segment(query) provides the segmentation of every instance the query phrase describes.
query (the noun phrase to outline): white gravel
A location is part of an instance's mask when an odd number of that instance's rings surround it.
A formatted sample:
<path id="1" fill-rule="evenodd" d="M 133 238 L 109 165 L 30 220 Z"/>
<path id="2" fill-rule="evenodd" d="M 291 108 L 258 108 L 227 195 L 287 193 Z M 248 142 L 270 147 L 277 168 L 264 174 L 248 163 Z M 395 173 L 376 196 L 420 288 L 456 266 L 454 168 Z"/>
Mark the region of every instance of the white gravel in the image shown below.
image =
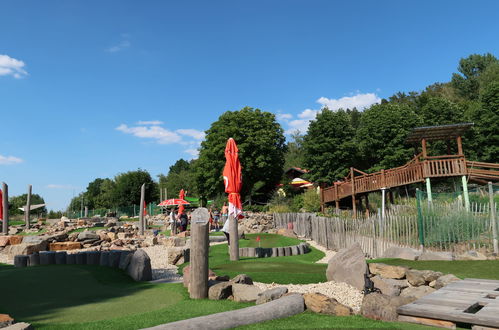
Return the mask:
<path id="1" fill-rule="evenodd" d="M 325 253 L 325 256 L 321 259 L 316 262 L 317 263 L 328 263 L 329 259 L 333 257 L 336 253 L 336 251 L 326 249 L 325 247 L 321 246 L 314 241 L 312 240 L 307 240 L 306 242 L 311 246 Z"/>
<path id="2" fill-rule="evenodd" d="M 0 263 L 6 264 L 10 264 L 13 265 L 13 260 L 8 259 L 7 255 L 3 253 L 0 253 Z"/>
<path id="3" fill-rule="evenodd" d="M 339 283 L 331 281 L 328 282 L 298 285 L 292 284 L 278 284 L 274 283 L 270 284 L 257 282 L 253 282 L 255 286 L 262 290 L 266 290 L 277 287 L 287 287 L 289 292 L 306 293 L 320 293 L 335 299 L 342 304 L 351 307 L 355 313 L 359 313 L 363 298 L 362 292 L 351 286 L 345 283 Z"/>
<path id="4" fill-rule="evenodd" d="M 148 247 L 142 248 L 149 256 L 151 260 L 152 274 L 153 280 L 157 280 L 161 279 L 166 280 L 173 282 L 182 281 L 182 276 L 177 273 L 178 267 L 174 265 L 168 264 L 168 248 L 162 245 L 156 245 Z"/>

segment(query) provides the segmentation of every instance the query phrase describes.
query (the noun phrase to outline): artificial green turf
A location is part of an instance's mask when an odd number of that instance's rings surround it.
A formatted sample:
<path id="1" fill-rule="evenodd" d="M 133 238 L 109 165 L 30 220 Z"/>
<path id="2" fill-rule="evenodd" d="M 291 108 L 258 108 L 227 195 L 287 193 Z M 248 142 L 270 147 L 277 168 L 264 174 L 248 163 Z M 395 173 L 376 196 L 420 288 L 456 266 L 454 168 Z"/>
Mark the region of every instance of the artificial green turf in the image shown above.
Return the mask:
<path id="1" fill-rule="evenodd" d="M 17 320 L 32 323 L 35 328 L 62 329 L 137 329 L 194 317 L 250 306 L 251 304 L 226 301 L 191 300 L 182 284 L 152 284 L 133 281 L 121 270 L 97 266 L 65 265 L 38 266 L 26 268 L 17 268 L 0 264 L 0 281 L 2 289 L 2 295 L 10 299 L 0 299 L 0 313 L 8 313 Z"/>
<path id="2" fill-rule="evenodd" d="M 85 227 L 84 228 L 80 228 L 72 230 L 73 231 L 68 232 L 68 234 L 75 233 L 77 233 L 87 231 L 94 231 L 107 229 L 104 227 L 88 227 L 90 228 Z"/>
<path id="3" fill-rule="evenodd" d="M 210 231 L 209 236 L 224 236 L 224 233 L 221 231 L 213 231 L 215 232 L 211 232 Z"/>
<path id="4" fill-rule="evenodd" d="M 414 261 L 399 259 L 374 259 L 367 262 L 379 262 L 394 265 L 399 265 L 421 270 L 430 270 L 439 271 L 445 274 L 453 274 L 460 278 L 471 278 L 494 279 L 499 280 L 499 260 L 477 260 L 469 261 L 465 260 L 447 261 L 429 261 L 425 260 L 419 261 Z"/>
<path id="5" fill-rule="evenodd" d="M 272 234 L 268 234 L 262 233 L 264 234 L 249 234 L 245 235 L 245 239 L 240 239 L 240 247 L 260 247 L 264 248 L 281 247 L 297 245 L 301 243 L 301 241 L 295 238 L 286 237 L 281 235 Z M 260 241 L 256 240 L 260 237 Z"/>
<path id="6" fill-rule="evenodd" d="M 316 262 L 324 257 L 324 253 L 314 248 L 307 254 L 294 256 L 267 258 L 257 258 L 241 257 L 239 261 L 230 261 L 228 253 L 228 244 L 215 245 L 210 247 L 209 260 L 209 267 L 218 275 L 228 275 L 232 277 L 242 273 L 246 274 L 251 277 L 254 281 L 267 283 L 294 284 L 302 284 L 323 282 L 327 281 L 326 274 L 327 264 L 317 264 Z M 240 246 L 244 246 L 245 240 L 239 240 Z M 182 264 L 179 269 L 183 269 L 187 264 Z"/>
<path id="7" fill-rule="evenodd" d="M 19 233 L 18 235 L 25 236 L 30 236 L 39 235 L 44 233 L 48 230 L 46 229 L 42 229 L 36 232 L 32 232 L 28 233 L 24 232 Z"/>
<path id="8" fill-rule="evenodd" d="M 348 317 L 333 316 L 311 313 L 313 312 L 306 312 L 289 317 L 240 327 L 234 329 L 256 329 L 261 330 L 284 329 L 357 329 L 361 328 L 368 329 L 403 329 L 412 330 L 435 329 L 431 327 L 398 322 L 385 322 L 368 319 L 361 316 L 346 316 Z"/>

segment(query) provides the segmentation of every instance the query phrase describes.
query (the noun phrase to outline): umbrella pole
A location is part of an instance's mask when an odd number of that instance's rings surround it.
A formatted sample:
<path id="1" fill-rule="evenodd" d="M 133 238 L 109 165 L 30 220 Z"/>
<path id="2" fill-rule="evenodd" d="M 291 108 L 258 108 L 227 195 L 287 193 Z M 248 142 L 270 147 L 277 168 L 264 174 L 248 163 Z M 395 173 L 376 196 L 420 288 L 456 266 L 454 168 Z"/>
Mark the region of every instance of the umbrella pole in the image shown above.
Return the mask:
<path id="1" fill-rule="evenodd" d="M 231 214 L 228 218 L 229 224 L 229 232 L 230 245 L 229 249 L 230 253 L 230 260 L 233 261 L 238 261 L 239 259 L 238 229 L 238 227 L 237 218 L 235 217 Z"/>

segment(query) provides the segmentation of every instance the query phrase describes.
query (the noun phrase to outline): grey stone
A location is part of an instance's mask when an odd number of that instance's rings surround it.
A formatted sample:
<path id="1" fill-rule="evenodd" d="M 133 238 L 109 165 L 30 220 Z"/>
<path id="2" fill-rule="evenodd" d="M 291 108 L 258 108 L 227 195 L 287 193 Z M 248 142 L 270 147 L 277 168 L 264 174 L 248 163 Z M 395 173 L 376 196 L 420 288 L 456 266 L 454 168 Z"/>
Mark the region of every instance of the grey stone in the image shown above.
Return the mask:
<path id="1" fill-rule="evenodd" d="M 285 294 L 289 291 L 288 290 L 287 287 L 275 287 L 277 288 L 270 289 L 262 292 L 258 294 L 258 299 L 257 297 L 256 304 L 261 304 L 266 303 L 280 298 Z"/>
<path id="2" fill-rule="evenodd" d="M 466 252 L 461 254 L 456 257 L 456 260 L 487 260 L 487 256 L 479 252 L 475 251 L 468 251 Z"/>
<path id="3" fill-rule="evenodd" d="M 261 291 L 259 288 L 253 285 L 245 284 L 239 284 L 235 283 L 233 284 L 232 285 L 232 294 L 234 298 L 234 301 L 239 302 L 254 302 L 258 299 L 258 295 Z"/>
<path id="4" fill-rule="evenodd" d="M 81 265 L 86 265 L 87 263 L 87 254 L 83 252 L 78 252 L 79 253 L 76 253 L 75 261 L 76 259 L 76 264 Z"/>
<path id="5" fill-rule="evenodd" d="M 278 248 L 274 247 L 273 249 L 272 247 L 272 255 L 270 256 L 274 257 L 278 257 Z"/>
<path id="6" fill-rule="evenodd" d="M 34 253 L 29 255 L 29 266 L 33 266 L 38 265 L 40 264 L 40 260 L 39 253 L 37 252 Z"/>
<path id="7" fill-rule="evenodd" d="M 66 264 L 76 264 L 76 254 L 72 253 L 73 254 L 67 254 L 66 259 Z"/>
<path id="8" fill-rule="evenodd" d="M 359 244 L 355 243 L 348 248 L 339 251 L 329 260 L 326 274 L 328 281 L 343 282 L 351 285 L 360 290 L 364 290 L 365 286 L 365 277 L 368 271 L 368 267 L 362 250 Z"/>
<path id="9" fill-rule="evenodd" d="M 108 252 L 110 252 L 109 259 L 109 266 L 111 267 L 118 268 L 120 263 L 120 259 L 121 251 L 117 250 L 112 250 Z"/>
<path id="10" fill-rule="evenodd" d="M 372 293 L 365 296 L 362 303 L 361 311 L 361 315 L 365 317 L 377 320 L 390 321 L 397 321 L 398 317 L 397 310 L 398 307 L 412 302 L 417 299 L 413 297 L 404 297 L 398 296 L 392 297 L 378 293 Z"/>
<path id="11" fill-rule="evenodd" d="M 28 265 L 29 257 L 26 255 L 16 255 L 14 258 L 14 266 L 17 267 L 27 267 Z"/>
<path id="12" fill-rule="evenodd" d="M 107 251 L 101 251 L 100 258 L 99 262 L 100 266 L 104 266 L 108 267 L 109 265 L 110 256 L 111 252 Z"/>
<path id="13" fill-rule="evenodd" d="M 59 251 L 55 253 L 55 264 L 66 264 L 67 262 L 67 252 L 63 251 Z"/>
<path id="14" fill-rule="evenodd" d="M 132 251 L 124 250 L 125 251 L 121 251 L 120 256 L 119 264 L 119 268 L 123 270 L 126 270 L 130 262 L 132 255 Z"/>
<path id="15" fill-rule="evenodd" d="M 291 255 L 298 255 L 299 253 L 298 246 L 291 246 Z"/>
<path id="16" fill-rule="evenodd" d="M 100 263 L 100 251 L 90 251 L 86 252 L 87 255 L 86 260 L 88 265 L 99 265 Z"/>
<path id="17" fill-rule="evenodd" d="M 95 240 L 99 240 L 100 238 L 100 236 L 95 233 L 91 231 L 84 231 L 80 233 L 79 233 L 77 238 L 79 242 L 80 241 Z"/>
<path id="18" fill-rule="evenodd" d="M 236 275 L 231 281 L 231 282 L 236 283 L 243 284 L 247 284 L 251 285 L 253 284 L 253 280 L 248 276 L 245 274 L 238 274 L 240 275 Z"/>
<path id="19" fill-rule="evenodd" d="M 417 299 L 421 298 L 437 290 L 428 286 L 420 286 L 418 287 L 410 287 L 403 289 L 401 293 L 400 294 L 401 297 L 413 297 Z"/>
<path id="20" fill-rule="evenodd" d="M 35 329 L 31 326 L 31 324 L 24 322 L 18 322 L 2 329 L 5 330 L 31 330 Z"/>
<path id="21" fill-rule="evenodd" d="M 425 251 L 419 256 L 418 260 L 435 260 L 450 261 L 454 260 L 454 256 L 452 252 L 439 252 Z"/>
<path id="22" fill-rule="evenodd" d="M 441 276 L 436 280 L 435 285 L 435 289 L 439 289 L 453 282 L 459 281 L 461 280 L 454 275 L 452 274 L 447 274 L 442 276 Z"/>
<path id="23" fill-rule="evenodd" d="M 415 249 L 410 248 L 394 247 L 390 247 L 383 252 L 382 258 L 396 258 L 408 260 L 416 260 L 421 254 L 421 252 Z"/>
<path id="24" fill-rule="evenodd" d="M 282 247 L 278 247 L 278 256 L 280 257 L 284 256 L 284 248 Z"/>
<path id="25" fill-rule="evenodd" d="M 38 236 L 24 236 L 22 244 L 11 245 L 7 246 L 4 251 L 9 257 L 13 259 L 15 255 L 29 255 L 41 251 L 46 251 L 48 243 L 45 239 L 33 239 Z M 29 238 L 27 244 L 23 241 L 27 238 Z"/>
<path id="26" fill-rule="evenodd" d="M 40 259 L 40 264 L 42 265 L 46 265 L 55 264 L 55 252 L 53 251 L 42 251 L 39 253 Z"/>
<path id="27" fill-rule="evenodd" d="M 420 286 L 433 281 L 443 275 L 441 272 L 437 272 L 429 270 L 419 270 L 411 269 L 406 271 L 406 277 L 409 283 L 414 286 Z"/>
<path id="28" fill-rule="evenodd" d="M 248 250 L 247 249 L 248 255 L 248 257 L 256 257 L 256 248 L 247 248 Z"/>
<path id="29" fill-rule="evenodd" d="M 198 329 L 209 330 L 230 329 L 245 325 L 292 316 L 304 312 L 304 300 L 302 295 L 298 294 L 293 294 L 265 304 L 249 307 L 231 311 L 213 314 L 170 323 L 150 328 L 147 330 L 179 329 Z"/>
<path id="30" fill-rule="evenodd" d="M 369 268 L 369 271 L 373 274 L 379 275 L 385 278 L 396 279 L 400 279 L 404 278 L 408 269 L 407 267 L 389 265 L 381 263 L 370 263 L 368 264 Z"/>
<path id="31" fill-rule="evenodd" d="M 141 249 L 137 249 L 131 256 L 130 263 L 127 268 L 127 273 L 136 281 L 148 281 L 152 280 L 152 275 L 151 262 L 149 257 L 145 251 Z"/>
<path id="32" fill-rule="evenodd" d="M 390 296 L 396 296 L 400 295 L 401 288 L 390 283 L 385 280 L 385 279 L 378 275 L 375 276 L 370 279 L 373 283 L 375 288 L 379 289 L 380 290 L 382 294 Z"/>
<path id="33" fill-rule="evenodd" d="M 216 284 L 209 287 L 208 294 L 208 298 L 211 300 L 222 300 L 226 299 L 230 296 L 232 295 L 232 283 L 230 282 L 221 282 Z"/>
<path id="34" fill-rule="evenodd" d="M 298 246 L 299 254 L 303 254 L 305 253 L 305 249 L 303 245 L 304 244 L 299 244 Z"/>

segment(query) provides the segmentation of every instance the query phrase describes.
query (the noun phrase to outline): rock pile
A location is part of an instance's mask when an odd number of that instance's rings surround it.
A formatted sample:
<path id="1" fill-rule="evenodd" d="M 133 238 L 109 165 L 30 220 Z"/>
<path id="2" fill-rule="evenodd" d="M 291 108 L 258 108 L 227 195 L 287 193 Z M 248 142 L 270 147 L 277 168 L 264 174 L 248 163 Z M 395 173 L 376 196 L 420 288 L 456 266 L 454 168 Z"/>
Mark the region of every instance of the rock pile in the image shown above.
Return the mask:
<path id="1" fill-rule="evenodd" d="M 273 215 L 266 213 L 259 213 L 247 212 L 245 218 L 241 220 L 238 227 L 239 233 L 249 234 L 256 233 L 260 233 L 269 232 L 273 227 Z"/>

